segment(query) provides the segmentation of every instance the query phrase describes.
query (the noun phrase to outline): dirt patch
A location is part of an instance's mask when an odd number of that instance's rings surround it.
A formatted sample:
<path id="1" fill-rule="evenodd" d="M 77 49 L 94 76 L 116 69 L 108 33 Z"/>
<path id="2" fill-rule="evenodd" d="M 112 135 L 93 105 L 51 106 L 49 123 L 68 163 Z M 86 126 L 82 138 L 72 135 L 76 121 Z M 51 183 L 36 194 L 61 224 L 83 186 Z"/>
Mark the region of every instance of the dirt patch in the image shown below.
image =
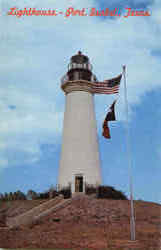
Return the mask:
<path id="1" fill-rule="evenodd" d="M 72 203 L 61 209 L 46 216 L 29 227 L 23 226 L 10 230 L 0 228 L 0 248 L 47 248 L 70 249 L 98 249 L 98 250 L 110 248 L 111 249 L 121 249 L 119 250 L 137 249 L 156 250 L 160 248 L 159 243 L 161 225 L 160 216 L 160 205 L 154 203 L 138 201 L 134 201 L 136 220 L 136 242 L 130 242 L 130 202 L 126 200 L 110 200 L 90 198 L 85 196 L 72 201 Z"/>

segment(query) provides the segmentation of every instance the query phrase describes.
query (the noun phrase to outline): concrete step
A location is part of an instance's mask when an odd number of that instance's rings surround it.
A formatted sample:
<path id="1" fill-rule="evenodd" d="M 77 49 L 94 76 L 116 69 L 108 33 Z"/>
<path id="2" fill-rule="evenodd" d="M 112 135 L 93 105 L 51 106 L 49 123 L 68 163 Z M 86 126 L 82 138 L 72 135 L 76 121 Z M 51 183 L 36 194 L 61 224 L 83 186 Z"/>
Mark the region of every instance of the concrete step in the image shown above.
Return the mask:
<path id="1" fill-rule="evenodd" d="M 62 196 L 59 196 L 44 203 L 40 205 L 33 208 L 26 212 L 15 217 L 7 218 L 6 221 L 6 225 L 10 227 L 10 228 L 17 227 L 17 226 L 29 224 L 33 219 L 35 217 L 39 215 L 45 211 L 53 207 L 63 200 Z"/>
<path id="2" fill-rule="evenodd" d="M 76 193 L 76 194 L 71 197 L 73 198 L 67 199 L 63 199 L 63 197 L 61 196 L 55 198 L 36 207 L 35 207 L 27 212 L 24 213 L 18 216 L 11 218 L 7 218 L 6 224 L 9 228 L 13 228 L 17 227 L 21 225 L 30 225 L 37 222 L 44 217 L 50 214 L 51 213 L 56 212 L 56 211 L 64 208 L 70 204 L 71 204 L 72 201 L 79 199 L 82 197 L 87 197 L 89 200 L 89 197 L 83 193 Z"/>
<path id="3" fill-rule="evenodd" d="M 48 209 L 37 216 L 36 215 L 33 219 L 33 222 L 39 221 L 39 220 L 48 215 L 51 213 L 55 212 L 68 206 L 69 205 L 75 200 L 80 199 L 78 198 L 86 196 L 84 193 L 83 196 L 81 192 L 81 195 L 78 195 L 78 192 L 77 195 L 71 196 L 73 197 L 69 199 L 65 199 L 61 201 L 61 202 L 57 204 L 53 207 L 49 209 Z M 88 196 L 87 197 L 88 199 Z"/>

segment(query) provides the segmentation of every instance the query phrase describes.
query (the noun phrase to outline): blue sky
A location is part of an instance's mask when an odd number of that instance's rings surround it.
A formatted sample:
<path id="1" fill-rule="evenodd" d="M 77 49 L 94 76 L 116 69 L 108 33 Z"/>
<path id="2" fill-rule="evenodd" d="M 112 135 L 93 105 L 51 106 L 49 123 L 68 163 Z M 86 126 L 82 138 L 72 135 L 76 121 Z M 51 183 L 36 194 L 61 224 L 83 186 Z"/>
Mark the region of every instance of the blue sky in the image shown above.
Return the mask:
<path id="1" fill-rule="evenodd" d="M 60 79 L 66 72 L 70 57 L 80 50 L 90 58 L 95 73 L 100 81 L 118 75 L 122 70 L 122 65 L 127 64 L 127 84 L 128 92 L 130 137 L 135 199 L 142 199 L 150 201 L 160 202 L 161 198 L 160 192 L 161 160 L 160 121 L 161 113 L 160 102 L 161 80 L 161 21 L 160 17 L 161 5 L 159 0 L 144 0 L 126 1 L 126 5 L 121 1 L 112 1 L 76 0 L 32 0 L 8 0 L 0 2 L 1 41 L 0 48 L 1 57 L 0 64 L 0 108 L 1 112 L 0 119 L 0 193 L 21 190 L 25 192 L 29 189 L 33 189 L 37 191 L 43 191 L 56 184 L 58 171 L 62 135 L 64 106 L 65 97 L 60 88 Z M 95 103 L 101 163 L 104 184 L 111 185 L 129 194 L 128 169 L 126 146 L 125 114 L 123 81 L 122 81 L 116 109 L 117 122 L 111 122 L 110 127 L 112 140 L 105 140 L 101 135 L 101 127 L 107 108 L 116 96 L 103 95 L 95 96 Z M 19 17 L 6 15 L 10 8 L 15 6 L 19 9 L 28 8 L 43 8 L 64 11 L 70 7 L 77 9 L 87 8 L 85 9 L 95 8 L 101 10 L 107 8 L 113 9 L 118 7 L 122 14 L 121 17 L 110 18 L 106 17 L 83 17 L 75 16 L 67 18 L 63 16 L 51 17 Z M 149 10 L 151 17 L 132 17 L 124 18 L 125 8 L 131 8 Z"/>

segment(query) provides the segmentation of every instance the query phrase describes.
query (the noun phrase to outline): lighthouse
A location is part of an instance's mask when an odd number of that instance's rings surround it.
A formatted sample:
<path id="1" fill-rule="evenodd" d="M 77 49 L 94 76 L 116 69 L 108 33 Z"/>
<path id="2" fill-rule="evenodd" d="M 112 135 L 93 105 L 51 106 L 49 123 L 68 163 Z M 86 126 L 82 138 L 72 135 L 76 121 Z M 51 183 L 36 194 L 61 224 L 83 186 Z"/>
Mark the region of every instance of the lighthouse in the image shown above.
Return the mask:
<path id="1" fill-rule="evenodd" d="M 62 78 L 61 85 L 61 89 L 64 91 L 66 100 L 65 103 L 64 122 L 63 127 L 62 146 L 60 160 L 58 182 L 59 189 L 64 188 L 70 185 L 72 193 L 85 193 L 85 184 L 97 186 L 100 185 L 102 181 L 101 174 L 99 152 L 96 122 L 94 104 L 94 94 L 92 90 L 92 84 L 98 80 L 92 72 L 92 65 L 91 65 L 88 57 L 84 55 L 79 51 L 78 54 L 71 57 L 66 75 Z"/>

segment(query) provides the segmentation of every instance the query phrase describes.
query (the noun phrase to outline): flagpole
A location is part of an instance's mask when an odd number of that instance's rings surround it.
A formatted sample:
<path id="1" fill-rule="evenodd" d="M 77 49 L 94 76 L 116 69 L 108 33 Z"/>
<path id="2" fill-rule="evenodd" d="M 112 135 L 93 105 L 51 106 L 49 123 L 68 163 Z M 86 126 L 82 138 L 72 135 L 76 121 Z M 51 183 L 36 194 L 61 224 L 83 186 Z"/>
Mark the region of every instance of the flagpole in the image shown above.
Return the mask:
<path id="1" fill-rule="evenodd" d="M 129 117 L 128 104 L 127 93 L 126 76 L 126 67 L 124 64 L 123 68 L 124 84 L 124 96 L 125 100 L 126 118 L 126 123 L 127 137 L 126 135 L 127 143 L 127 147 L 128 163 L 129 175 L 129 179 L 130 197 L 130 203 L 131 213 L 130 220 L 130 224 L 131 240 L 135 240 L 135 223 L 134 210 L 133 193 L 133 188 L 132 171 L 132 160 L 131 155 L 130 142 L 129 125 Z"/>

